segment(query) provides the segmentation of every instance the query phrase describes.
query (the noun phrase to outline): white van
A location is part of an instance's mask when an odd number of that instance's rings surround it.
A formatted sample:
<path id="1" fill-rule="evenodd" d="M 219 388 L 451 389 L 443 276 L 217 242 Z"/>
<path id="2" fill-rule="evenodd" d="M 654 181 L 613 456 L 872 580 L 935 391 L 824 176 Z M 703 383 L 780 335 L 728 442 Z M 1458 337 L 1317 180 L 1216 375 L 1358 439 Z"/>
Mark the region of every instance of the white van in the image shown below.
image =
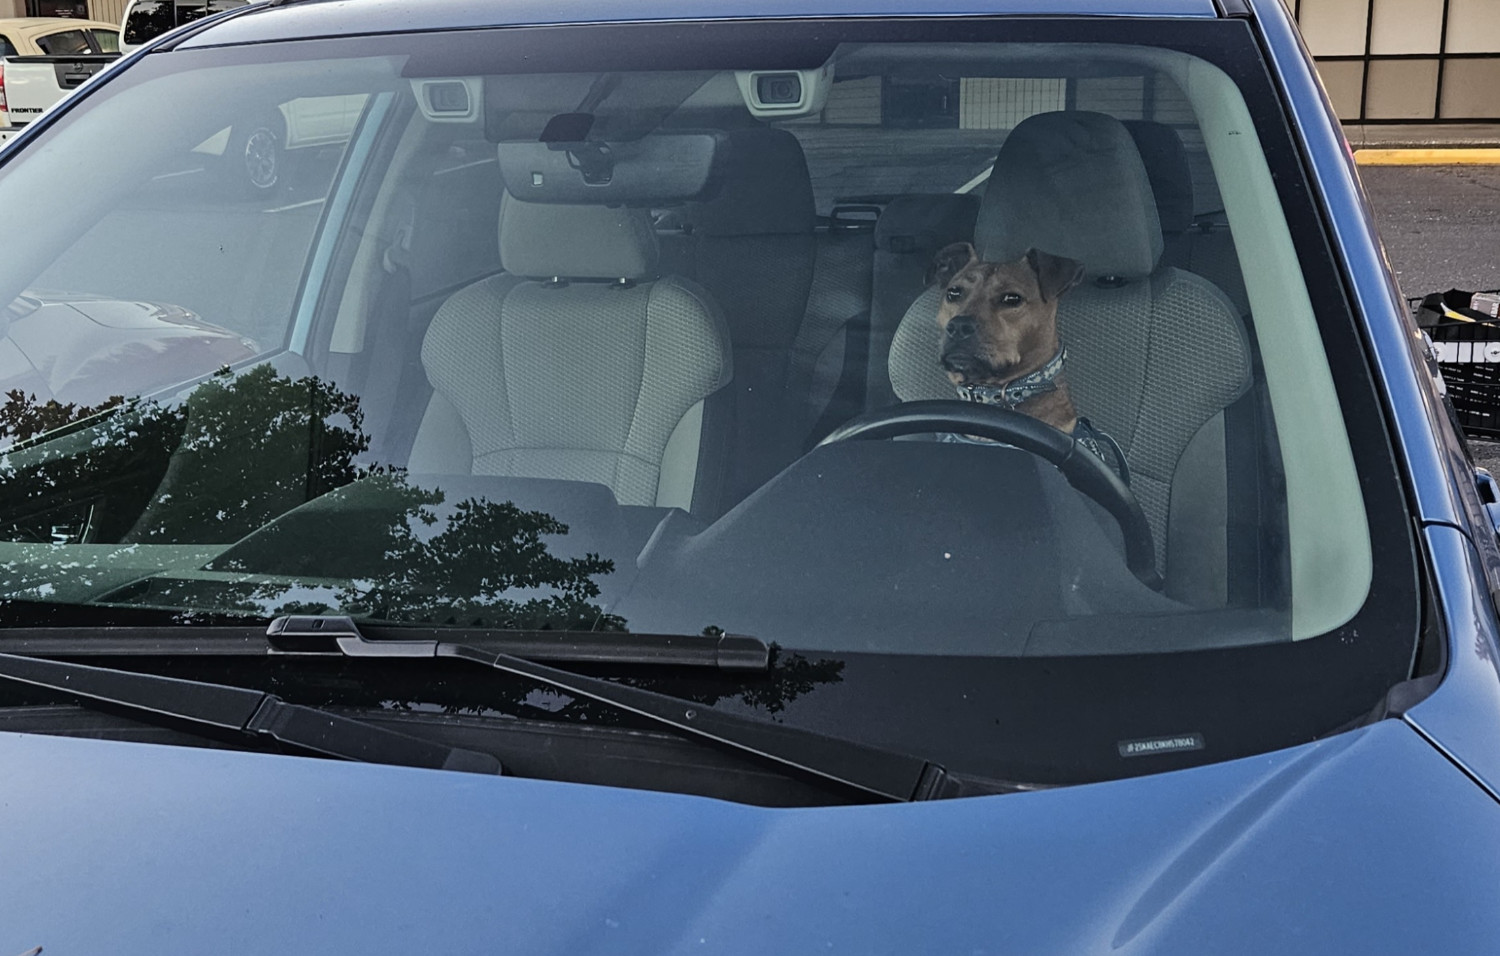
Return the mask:
<path id="1" fill-rule="evenodd" d="M 129 0 L 121 24 L 120 51 L 127 54 L 171 29 L 216 13 L 247 5 L 251 0 Z"/>

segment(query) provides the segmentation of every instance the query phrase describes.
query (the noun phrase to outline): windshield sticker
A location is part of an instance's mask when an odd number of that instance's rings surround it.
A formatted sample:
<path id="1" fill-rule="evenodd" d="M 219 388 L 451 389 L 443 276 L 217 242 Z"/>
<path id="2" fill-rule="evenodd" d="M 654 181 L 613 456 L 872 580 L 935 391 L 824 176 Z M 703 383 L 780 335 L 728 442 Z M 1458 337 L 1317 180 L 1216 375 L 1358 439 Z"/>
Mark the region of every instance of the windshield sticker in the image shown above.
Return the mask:
<path id="1" fill-rule="evenodd" d="M 1139 756 L 1202 750 L 1205 745 L 1202 733 L 1195 733 L 1120 741 L 1118 745 L 1120 756 L 1125 758 Z"/>

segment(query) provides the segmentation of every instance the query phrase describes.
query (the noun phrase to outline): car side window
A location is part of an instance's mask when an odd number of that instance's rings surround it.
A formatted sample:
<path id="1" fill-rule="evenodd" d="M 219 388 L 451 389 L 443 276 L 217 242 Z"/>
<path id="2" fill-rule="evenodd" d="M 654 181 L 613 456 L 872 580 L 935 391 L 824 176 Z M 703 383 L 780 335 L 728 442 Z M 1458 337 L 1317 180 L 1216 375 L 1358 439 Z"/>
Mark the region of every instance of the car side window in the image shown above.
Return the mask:
<path id="1" fill-rule="evenodd" d="M 286 334 L 302 268 L 332 182 L 360 111 L 350 108 L 331 114 L 328 104 L 364 103 L 361 96 L 305 98 L 219 113 L 204 126 L 227 120 L 228 124 L 189 150 L 163 151 L 148 177 L 123 194 L 118 203 L 99 212 L 97 222 L 57 259 L 38 280 L 38 289 L 183 310 L 192 320 L 240 335 L 260 349 L 277 348 Z"/>
<path id="2" fill-rule="evenodd" d="M 17 49 L 9 38 L 0 34 L 0 56 L 13 56 L 17 55 Z"/>
<path id="3" fill-rule="evenodd" d="M 40 37 L 35 40 L 45 55 L 59 56 L 81 54 L 87 54 L 92 52 L 86 34 L 81 30 L 70 30 Z"/>
<path id="4" fill-rule="evenodd" d="M 99 29 L 90 31 L 98 50 L 103 53 L 119 53 L 119 31 Z"/>

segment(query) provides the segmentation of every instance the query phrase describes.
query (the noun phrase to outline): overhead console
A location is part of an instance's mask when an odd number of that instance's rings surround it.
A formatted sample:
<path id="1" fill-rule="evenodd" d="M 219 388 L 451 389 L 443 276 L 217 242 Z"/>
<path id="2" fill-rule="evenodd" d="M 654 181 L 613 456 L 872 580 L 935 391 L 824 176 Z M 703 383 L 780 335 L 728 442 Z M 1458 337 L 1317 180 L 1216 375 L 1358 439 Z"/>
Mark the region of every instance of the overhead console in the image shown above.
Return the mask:
<path id="1" fill-rule="evenodd" d="M 552 76 L 541 89 L 537 78 L 517 76 L 414 81 L 423 112 L 429 119 L 452 122 L 482 114 L 488 139 L 496 144 L 502 176 L 512 197 L 532 203 L 651 205 L 703 200 L 717 192 L 731 148 L 723 131 L 693 128 L 731 126 L 743 120 L 720 122 L 745 110 L 758 119 L 792 119 L 822 111 L 833 80 L 832 60 L 812 69 L 793 69 Z M 554 112 L 536 110 L 538 102 L 561 107 Z"/>

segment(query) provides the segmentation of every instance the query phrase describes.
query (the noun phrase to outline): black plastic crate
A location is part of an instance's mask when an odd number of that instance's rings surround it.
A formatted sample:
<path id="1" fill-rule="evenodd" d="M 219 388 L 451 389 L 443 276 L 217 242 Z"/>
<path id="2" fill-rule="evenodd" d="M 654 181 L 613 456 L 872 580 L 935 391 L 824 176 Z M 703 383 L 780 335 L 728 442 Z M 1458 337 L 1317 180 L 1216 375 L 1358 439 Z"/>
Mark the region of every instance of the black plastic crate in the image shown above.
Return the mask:
<path id="1" fill-rule="evenodd" d="M 1467 436 L 1500 441 L 1500 319 L 1469 309 L 1472 293 L 1451 290 L 1446 293 L 1434 293 L 1414 303 L 1418 323 L 1432 340 L 1438 364 L 1459 424 Z"/>

